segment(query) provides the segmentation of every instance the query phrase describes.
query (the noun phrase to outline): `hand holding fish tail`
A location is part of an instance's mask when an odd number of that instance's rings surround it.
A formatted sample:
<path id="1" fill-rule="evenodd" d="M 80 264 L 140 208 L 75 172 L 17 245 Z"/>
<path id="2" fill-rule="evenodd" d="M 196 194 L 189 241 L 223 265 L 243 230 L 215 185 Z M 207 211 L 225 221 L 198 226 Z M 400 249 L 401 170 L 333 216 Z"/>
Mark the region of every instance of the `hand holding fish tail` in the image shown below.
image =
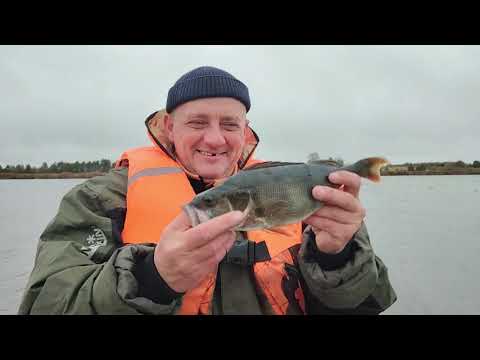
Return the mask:
<path id="1" fill-rule="evenodd" d="M 155 249 L 154 262 L 158 272 L 165 282 L 176 292 L 185 292 L 196 287 L 208 274 L 216 271 L 218 264 L 232 246 L 235 240 L 236 234 L 233 230 L 245 217 L 239 212 L 230 212 L 210 220 L 192 228 L 189 217 L 183 211 L 164 230 Z"/>
<path id="2" fill-rule="evenodd" d="M 316 238 L 316 243 L 319 250 L 326 253 L 337 253 L 341 252 L 359 229 L 366 214 L 366 212 L 358 198 L 361 182 L 360 177 L 353 173 L 345 171 L 340 171 L 330 174 L 329 179 L 333 184 L 343 185 L 343 189 L 341 190 L 325 186 L 315 186 L 312 191 L 312 196 L 326 204 L 305 220 L 303 221 L 311 226 Z"/>

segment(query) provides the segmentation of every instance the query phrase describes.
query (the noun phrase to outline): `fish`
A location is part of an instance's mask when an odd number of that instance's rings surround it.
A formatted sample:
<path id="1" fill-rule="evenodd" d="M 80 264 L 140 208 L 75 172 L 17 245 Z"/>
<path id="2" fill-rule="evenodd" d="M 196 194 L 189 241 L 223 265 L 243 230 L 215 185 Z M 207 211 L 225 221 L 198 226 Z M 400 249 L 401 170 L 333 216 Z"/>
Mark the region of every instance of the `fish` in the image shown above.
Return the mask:
<path id="1" fill-rule="evenodd" d="M 339 186 L 328 181 L 328 176 L 333 172 L 342 170 L 349 171 L 374 182 L 380 182 L 380 169 L 390 163 L 384 157 L 370 157 L 358 161 L 354 164 L 341 167 L 334 161 L 322 160 L 310 160 L 305 163 L 279 162 L 275 161 L 259 163 L 243 169 L 236 174 L 223 180 L 213 187 L 197 195 L 187 204 L 182 207 L 190 219 L 192 227 L 229 212 L 237 210 L 244 214 L 244 221 L 234 229 L 237 231 L 247 231 L 273 228 L 302 221 L 321 208 L 324 204 L 312 196 L 312 188 L 317 185 L 329 186 L 335 188 Z"/>

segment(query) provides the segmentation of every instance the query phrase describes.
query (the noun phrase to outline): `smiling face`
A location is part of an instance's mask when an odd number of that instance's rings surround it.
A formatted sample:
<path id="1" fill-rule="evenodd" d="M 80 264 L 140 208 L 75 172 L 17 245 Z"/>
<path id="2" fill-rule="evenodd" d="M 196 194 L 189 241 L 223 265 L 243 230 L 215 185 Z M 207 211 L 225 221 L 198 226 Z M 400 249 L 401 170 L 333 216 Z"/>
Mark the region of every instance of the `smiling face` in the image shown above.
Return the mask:
<path id="1" fill-rule="evenodd" d="M 164 123 L 169 140 L 174 144 L 177 158 L 187 170 L 209 180 L 218 179 L 230 175 L 241 155 L 245 141 L 247 128 L 246 109 L 242 103 L 232 98 L 204 98 L 187 102 L 179 106 L 170 114 L 165 114 Z"/>

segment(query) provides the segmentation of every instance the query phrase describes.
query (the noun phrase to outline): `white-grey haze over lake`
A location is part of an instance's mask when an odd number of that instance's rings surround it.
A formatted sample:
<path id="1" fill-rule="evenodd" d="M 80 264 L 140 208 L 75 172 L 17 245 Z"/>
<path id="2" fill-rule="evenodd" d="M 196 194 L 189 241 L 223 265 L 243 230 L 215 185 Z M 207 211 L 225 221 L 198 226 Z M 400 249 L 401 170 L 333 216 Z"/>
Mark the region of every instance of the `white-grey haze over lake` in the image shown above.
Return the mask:
<path id="1" fill-rule="evenodd" d="M 258 157 L 271 160 L 304 161 L 308 153 L 316 151 L 323 157 L 339 156 L 348 161 L 374 155 L 386 156 L 392 163 L 432 161 L 480 160 L 478 139 L 480 132 L 480 46 L 180 46 L 64 46 L 0 46 L 0 165 L 24 163 L 39 166 L 44 161 L 86 161 L 104 158 L 115 160 L 127 148 L 148 144 L 144 124 L 145 116 L 165 106 L 168 90 L 181 75 L 196 67 L 206 65 L 219 67 L 230 72 L 249 87 L 252 104 L 248 117 L 261 140 L 257 153 Z"/>

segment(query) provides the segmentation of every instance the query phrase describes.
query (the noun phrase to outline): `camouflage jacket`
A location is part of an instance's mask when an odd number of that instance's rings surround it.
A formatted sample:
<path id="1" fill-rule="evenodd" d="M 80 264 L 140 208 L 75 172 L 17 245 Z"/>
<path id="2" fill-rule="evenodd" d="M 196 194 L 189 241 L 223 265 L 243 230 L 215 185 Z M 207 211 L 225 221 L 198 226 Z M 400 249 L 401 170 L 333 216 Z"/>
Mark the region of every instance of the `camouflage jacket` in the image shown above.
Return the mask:
<path id="1" fill-rule="evenodd" d="M 154 251 L 154 244 L 124 245 L 121 239 L 126 210 L 127 168 L 113 169 L 106 175 L 92 178 L 76 186 L 63 197 L 57 214 L 40 236 L 33 268 L 19 308 L 19 314 L 176 314 L 183 297 L 177 297 L 168 304 L 160 304 L 139 295 L 139 282 L 135 275 L 135 266 Z M 342 267 L 331 270 L 323 268 L 308 253 L 308 233 L 304 232 L 304 240 L 299 250 L 295 266 L 305 297 L 307 314 L 379 314 L 396 301 L 396 295 L 389 281 L 386 266 L 373 252 L 365 224 L 351 241 L 355 243 L 355 253 Z M 271 310 L 260 294 L 256 294 L 262 306 L 261 313 L 270 314 Z M 230 291 L 227 286 L 222 293 Z"/>

